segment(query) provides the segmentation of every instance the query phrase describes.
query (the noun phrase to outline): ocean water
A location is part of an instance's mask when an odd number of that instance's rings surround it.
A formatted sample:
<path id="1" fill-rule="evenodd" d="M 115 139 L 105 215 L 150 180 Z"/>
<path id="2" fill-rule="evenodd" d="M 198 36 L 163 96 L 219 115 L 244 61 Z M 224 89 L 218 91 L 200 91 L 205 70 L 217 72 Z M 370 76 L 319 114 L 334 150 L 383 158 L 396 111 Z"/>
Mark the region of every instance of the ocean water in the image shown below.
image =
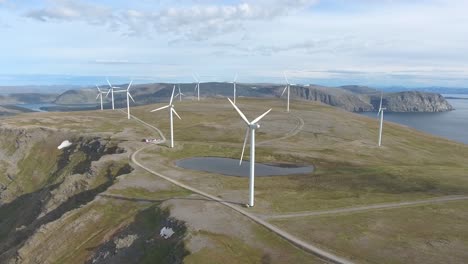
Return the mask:
<path id="1" fill-rule="evenodd" d="M 447 99 L 447 101 L 456 109 L 450 112 L 434 113 L 396 113 L 384 112 L 384 120 L 393 122 L 405 125 L 427 133 L 443 137 L 452 140 L 467 144 L 468 143 L 468 95 L 448 94 L 444 94 L 445 97 L 452 97 L 467 98 L 467 99 Z M 374 111 L 373 113 L 361 113 L 364 115 L 378 119 L 377 115 Z"/>

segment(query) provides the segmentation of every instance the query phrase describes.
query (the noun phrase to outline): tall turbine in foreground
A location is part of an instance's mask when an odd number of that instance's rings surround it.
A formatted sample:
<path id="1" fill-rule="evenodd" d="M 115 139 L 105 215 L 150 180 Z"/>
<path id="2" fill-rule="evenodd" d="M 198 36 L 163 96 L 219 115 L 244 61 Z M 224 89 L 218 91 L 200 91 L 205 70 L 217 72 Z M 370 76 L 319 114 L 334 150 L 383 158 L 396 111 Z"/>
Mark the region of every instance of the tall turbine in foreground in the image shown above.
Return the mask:
<path id="1" fill-rule="evenodd" d="M 175 88 L 175 84 L 172 91 L 172 93 L 169 104 L 165 106 L 153 110 L 150 112 L 154 112 L 168 108 L 169 108 L 170 124 L 171 145 L 171 148 L 175 147 L 174 146 L 173 127 L 173 112 L 180 120 L 181 118 L 177 113 L 174 108 L 174 105 L 172 104 L 174 96 Z"/>
<path id="2" fill-rule="evenodd" d="M 255 119 L 250 123 L 245 116 L 235 104 L 228 98 L 228 99 L 240 116 L 246 123 L 247 125 L 246 135 L 244 141 L 242 152 L 239 165 L 241 165 L 246 144 L 250 131 L 250 180 L 249 185 L 250 197 L 248 206 L 253 208 L 254 204 L 254 191 L 255 169 L 255 130 L 261 126 L 258 123 L 261 119 L 269 113 L 273 109 L 270 109 Z"/>
<path id="3" fill-rule="evenodd" d="M 233 101 L 235 105 L 236 103 L 236 83 L 238 75 L 237 72 L 234 79 L 235 80 L 231 83 L 233 84 Z"/>
<path id="4" fill-rule="evenodd" d="M 383 122 L 384 110 L 386 110 L 387 109 L 382 107 L 383 92 L 381 92 L 380 104 L 378 113 L 378 117 L 380 114 L 380 120 L 379 137 L 378 144 L 379 148 L 381 146 L 382 138 Z"/>
<path id="5" fill-rule="evenodd" d="M 106 92 L 102 91 L 98 85 L 96 85 L 97 91 L 98 89 L 98 94 L 96 98 L 96 101 L 99 97 L 100 99 L 101 110 L 103 110 L 103 94 L 107 94 L 108 92 L 108 91 Z"/>
<path id="6" fill-rule="evenodd" d="M 200 100 L 200 83 L 199 79 L 194 75 L 196 74 L 192 74 L 193 77 L 196 82 L 195 91 L 197 91 L 197 96 L 199 102 Z"/>
<path id="7" fill-rule="evenodd" d="M 285 73 L 283 73 L 286 83 L 286 86 L 283 91 L 281 95 L 282 97 L 287 90 L 287 112 L 291 111 L 290 110 L 290 86 L 295 84 L 290 84 L 287 78 Z"/>

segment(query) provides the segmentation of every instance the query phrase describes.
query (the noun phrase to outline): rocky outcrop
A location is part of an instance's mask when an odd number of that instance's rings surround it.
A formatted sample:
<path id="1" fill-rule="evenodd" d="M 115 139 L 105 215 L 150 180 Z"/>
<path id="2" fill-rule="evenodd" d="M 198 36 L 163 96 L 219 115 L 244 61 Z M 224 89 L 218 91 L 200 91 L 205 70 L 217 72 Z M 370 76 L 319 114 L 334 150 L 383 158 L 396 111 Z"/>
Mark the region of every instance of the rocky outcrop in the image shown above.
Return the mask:
<path id="1" fill-rule="evenodd" d="M 453 108 L 442 95 L 438 94 L 431 93 L 408 91 L 410 92 L 401 92 L 397 93 L 385 94 L 382 101 L 383 106 L 390 112 L 442 112 L 449 111 L 453 110 Z M 377 111 L 380 103 L 380 96 L 372 96 L 371 103 Z"/>
<path id="2" fill-rule="evenodd" d="M 62 218 L 66 213 L 82 206 L 94 200 L 97 195 L 107 190 L 114 182 L 117 176 L 130 173 L 132 169 L 128 163 L 127 156 L 117 143 L 104 138 L 76 136 L 69 132 L 65 133 L 59 131 L 36 127 L 26 128 L 0 127 L 0 156 L 3 161 L 0 165 L 0 180 L 2 184 L 0 207 L 0 260 L 15 260 L 19 248 L 28 248 L 24 244 L 32 246 L 35 241 L 30 239 L 40 232 L 43 226 Z M 70 139 L 73 144 L 66 149 L 58 150 L 57 147 L 64 138 Z"/>
<path id="3" fill-rule="evenodd" d="M 328 88 L 317 86 L 304 87 L 302 86 L 291 86 L 291 96 L 294 98 L 306 100 L 311 101 L 315 101 L 323 103 L 329 105 L 337 107 L 342 108 L 349 111 L 358 112 L 373 111 L 373 106 L 369 103 L 363 100 L 357 95 L 351 92 L 342 89 L 336 88 Z"/>

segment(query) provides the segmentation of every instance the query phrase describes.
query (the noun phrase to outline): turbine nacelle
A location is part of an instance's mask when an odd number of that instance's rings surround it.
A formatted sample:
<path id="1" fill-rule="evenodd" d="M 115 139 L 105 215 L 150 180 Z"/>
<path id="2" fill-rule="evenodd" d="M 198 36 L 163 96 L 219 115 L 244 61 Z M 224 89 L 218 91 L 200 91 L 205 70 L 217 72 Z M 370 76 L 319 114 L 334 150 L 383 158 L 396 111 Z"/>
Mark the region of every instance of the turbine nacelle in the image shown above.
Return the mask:
<path id="1" fill-rule="evenodd" d="M 254 130 L 260 128 L 260 125 L 256 123 L 254 124 L 250 124 L 248 125 L 250 129 Z"/>

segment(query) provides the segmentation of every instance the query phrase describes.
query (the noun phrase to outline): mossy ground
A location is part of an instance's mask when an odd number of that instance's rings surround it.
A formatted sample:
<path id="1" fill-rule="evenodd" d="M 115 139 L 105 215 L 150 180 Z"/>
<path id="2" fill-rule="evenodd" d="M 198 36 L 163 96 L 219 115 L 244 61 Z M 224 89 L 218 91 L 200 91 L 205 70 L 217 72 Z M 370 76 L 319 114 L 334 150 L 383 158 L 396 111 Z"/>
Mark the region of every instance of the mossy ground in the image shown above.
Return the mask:
<path id="1" fill-rule="evenodd" d="M 379 149 L 376 145 L 378 124 L 375 120 L 327 106 L 308 102 L 292 101 L 291 115 L 284 111 L 284 101 L 240 98 L 237 103 L 250 120 L 272 107 L 273 111 L 262 120 L 257 136 L 257 162 L 284 162 L 315 165 L 316 171 L 308 175 L 293 175 L 285 177 L 265 177 L 256 179 L 256 207 L 249 210 L 262 214 L 271 214 L 345 207 L 396 201 L 405 201 L 447 195 L 468 194 L 468 146 L 419 132 L 399 125 L 385 122 L 383 146 Z M 140 154 L 139 159 L 143 164 L 157 171 L 212 194 L 237 203 L 245 203 L 248 196 L 248 179 L 186 170 L 175 167 L 174 162 L 178 159 L 196 156 L 215 156 L 239 158 L 246 126 L 226 99 L 207 99 L 200 102 L 192 101 L 176 102 L 176 109 L 183 119 L 175 119 L 175 150 L 162 146 L 149 148 Z M 43 126 L 69 130 L 78 133 L 90 133 L 101 134 L 114 140 L 135 142 L 135 150 L 142 138 L 155 138 L 158 134 L 133 120 L 127 120 L 122 112 L 100 111 L 65 113 L 43 113 L 25 114 L 3 120 L 7 123 L 23 126 Z M 294 219 L 274 222 L 297 235 L 311 233 L 318 237 L 303 237 L 320 245 L 356 259 L 372 262 L 380 257 L 385 261 L 400 261 L 405 258 L 387 258 L 389 251 L 370 250 L 351 247 L 348 239 L 334 245 L 329 238 L 348 232 L 349 238 L 364 230 L 359 227 L 359 222 L 370 222 L 385 216 L 369 213 L 356 216 L 340 216 L 308 220 Z M 72 214 L 79 219 L 91 207 L 104 214 L 97 224 L 90 223 L 82 237 L 77 236 L 59 252 L 71 252 L 53 259 L 66 260 L 83 259 L 113 231 L 131 221 L 132 217 L 145 208 L 139 201 L 114 199 L 110 206 L 102 201 L 96 201 Z M 424 211 L 411 216 L 411 208 L 400 211 L 387 210 L 394 229 L 406 230 L 407 251 L 416 257 L 426 254 L 416 243 L 420 237 L 419 232 L 410 230 L 403 219 L 410 218 L 424 230 L 424 220 L 433 217 L 437 223 L 427 224 L 425 228 L 445 232 L 442 225 L 451 224 L 451 218 L 463 217 L 463 205 L 446 210 Z M 203 260 L 211 259 L 229 263 L 224 256 L 231 256 L 236 261 L 236 251 L 243 262 L 260 262 L 268 258 L 252 251 L 252 246 L 243 244 L 239 238 L 201 231 L 198 235 L 209 237 L 220 244 L 218 249 L 201 251 L 187 258 L 188 263 L 204 263 Z M 139 187 L 126 186 L 122 189 L 112 189 L 107 193 L 132 199 L 161 200 L 188 195 L 186 191 L 170 188 L 161 192 Z M 162 104 L 132 108 L 132 114 L 159 128 L 169 137 L 168 113 L 164 111 L 153 113 L 148 112 Z M 259 231 L 258 238 L 278 244 L 277 249 L 290 247 L 284 241 L 266 231 Z M 296 128 L 302 118 L 304 125 L 298 133 L 290 137 L 282 138 Z M 369 243 L 377 245 L 386 239 L 368 236 Z M 327 235 L 320 233 L 320 227 L 332 221 Z M 448 246 L 445 253 L 456 253 L 457 247 Z M 35 166 L 32 157 L 23 170 L 27 171 L 29 166 Z M 33 188 L 37 182 L 23 183 L 28 188 Z M 458 221 L 460 228 L 468 228 L 462 221 Z M 462 232 L 453 232 L 454 241 Z M 303 254 L 298 251 L 287 251 L 287 254 Z M 306 254 L 303 259 L 318 260 Z M 40 164 L 45 170 L 53 165 Z M 389 242 L 392 246 L 393 238 L 389 237 Z M 65 222 L 75 221 L 71 218 Z"/>

